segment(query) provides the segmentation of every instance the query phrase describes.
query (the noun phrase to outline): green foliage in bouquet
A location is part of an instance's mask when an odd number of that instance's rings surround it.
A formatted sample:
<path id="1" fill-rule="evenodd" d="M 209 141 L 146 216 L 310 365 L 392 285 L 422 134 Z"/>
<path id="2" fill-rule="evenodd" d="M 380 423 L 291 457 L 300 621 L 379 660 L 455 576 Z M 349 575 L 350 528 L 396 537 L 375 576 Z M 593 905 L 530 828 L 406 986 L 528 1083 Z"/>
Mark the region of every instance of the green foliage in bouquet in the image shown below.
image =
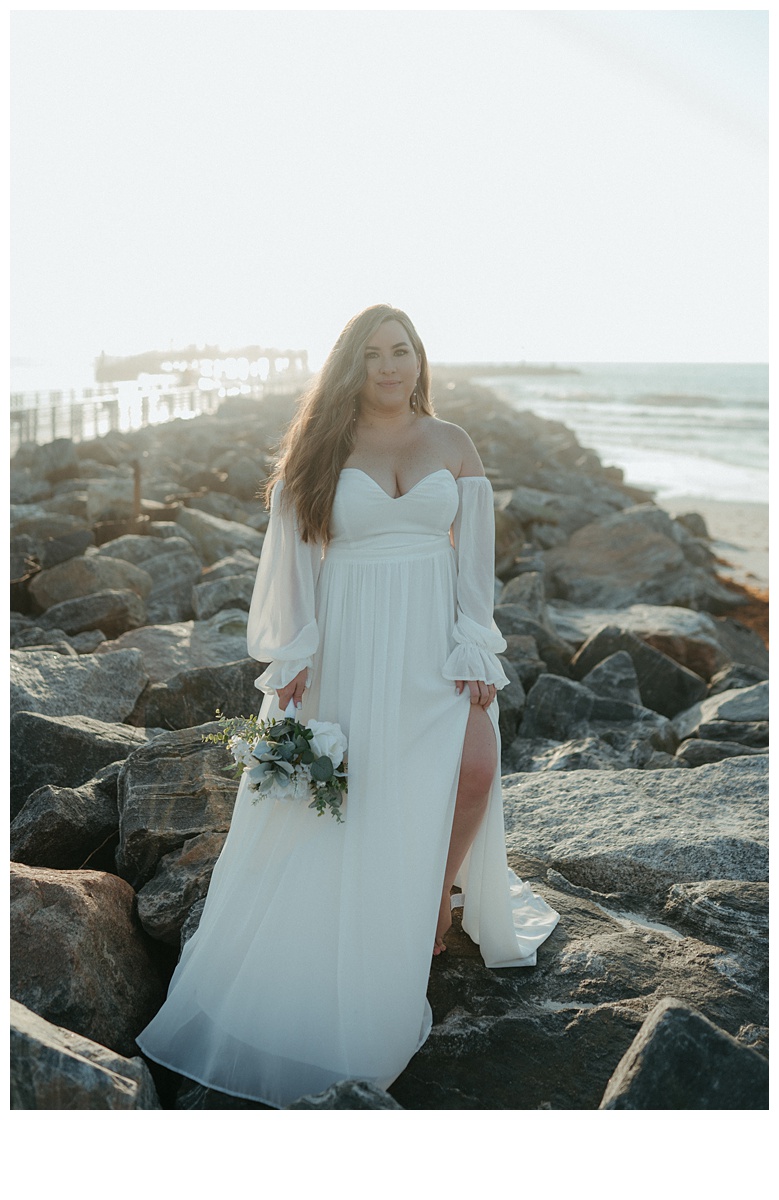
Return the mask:
<path id="1" fill-rule="evenodd" d="M 257 716 L 227 718 L 217 709 L 216 716 L 222 728 L 216 733 L 204 735 L 203 741 L 227 746 L 234 758 L 236 777 L 247 772 L 253 803 L 262 798 L 290 800 L 312 797 L 308 806 L 320 815 L 329 810 L 339 823 L 343 821 L 341 809 L 347 789 L 347 776 L 345 758 L 346 740 L 338 725 L 314 721 L 304 725 L 288 717 L 260 720 Z"/>

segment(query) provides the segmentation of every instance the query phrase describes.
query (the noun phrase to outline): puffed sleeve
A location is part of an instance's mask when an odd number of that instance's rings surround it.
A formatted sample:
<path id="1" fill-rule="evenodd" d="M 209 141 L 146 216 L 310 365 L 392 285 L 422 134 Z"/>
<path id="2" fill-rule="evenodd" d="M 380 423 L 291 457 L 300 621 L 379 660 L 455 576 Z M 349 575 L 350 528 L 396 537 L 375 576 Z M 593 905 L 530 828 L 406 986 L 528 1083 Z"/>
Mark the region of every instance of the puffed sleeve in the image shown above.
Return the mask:
<path id="1" fill-rule="evenodd" d="M 320 569 L 322 549 L 320 542 L 303 542 L 299 535 L 294 511 L 291 505 L 281 503 L 283 483 L 280 479 L 275 486 L 272 495 L 269 521 L 262 548 L 247 624 L 247 643 L 249 656 L 271 665 L 254 683 L 261 690 L 269 694 L 285 686 L 304 668 L 309 669 L 306 684 L 310 683 L 310 670 L 319 642 L 319 634 L 315 617 L 315 589 Z"/>
<path id="2" fill-rule="evenodd" d="M 490 481 L 484 476 L 466 476 L 458 479 L 459 507 L 452 527 L 457 563 L 457 614 L 453 632 L 455 647 L 444 665 L 443 676 L 450 680 L 477 680 L 494 685 L 499 689 L 507 685 L 509 681 L 496 655 L 506 649 L 506 643 L 493 618 L 494 592 L 495 531 L 493 493 Z"/>

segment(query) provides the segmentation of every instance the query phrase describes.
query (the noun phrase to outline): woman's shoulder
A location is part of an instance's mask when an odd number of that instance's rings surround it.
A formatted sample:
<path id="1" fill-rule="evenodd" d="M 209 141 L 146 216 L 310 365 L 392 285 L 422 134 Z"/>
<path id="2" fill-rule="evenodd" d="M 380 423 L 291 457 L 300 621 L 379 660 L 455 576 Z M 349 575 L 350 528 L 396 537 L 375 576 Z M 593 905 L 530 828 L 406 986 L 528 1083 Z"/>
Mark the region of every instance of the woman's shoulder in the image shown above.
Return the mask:
<path id="1" fill-rule="evenodd" d="M 431 417 L 430 434 L 436 441 L 437 448 L 443 452 L 450 470 L 457 477 L 463 476 L 484 475 L 484 468 L 477 450 L 470 436 L 462 427 L 438 417 Z"/>

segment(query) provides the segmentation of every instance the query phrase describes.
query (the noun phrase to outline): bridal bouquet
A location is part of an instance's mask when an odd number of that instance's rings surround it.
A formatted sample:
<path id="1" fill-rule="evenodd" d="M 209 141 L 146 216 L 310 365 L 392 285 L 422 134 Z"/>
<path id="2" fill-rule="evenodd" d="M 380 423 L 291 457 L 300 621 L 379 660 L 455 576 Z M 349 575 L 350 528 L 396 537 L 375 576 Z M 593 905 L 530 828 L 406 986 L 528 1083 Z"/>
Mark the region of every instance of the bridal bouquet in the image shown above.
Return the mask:
<path id="1" fill-rule="evenodd" d="M 338 724 L 311 720 L 305 725 L 286 715 L 280 720 L 273 718 L 262 720 L 255 716 L 226 718 L 217 710 L 216 716 L 222 728 L 219 732 L 203 736 L 205 741 L 226 745 L 232 754 L 237 777 L 247 772 L 254 804 L 263 798 L 286 800 L 311 800 L 308 806 L 321 815 L 328 809 L 338 822 L 342 822 L 341 806 L 347 790 L 346 752 L 347 740 Z"/>

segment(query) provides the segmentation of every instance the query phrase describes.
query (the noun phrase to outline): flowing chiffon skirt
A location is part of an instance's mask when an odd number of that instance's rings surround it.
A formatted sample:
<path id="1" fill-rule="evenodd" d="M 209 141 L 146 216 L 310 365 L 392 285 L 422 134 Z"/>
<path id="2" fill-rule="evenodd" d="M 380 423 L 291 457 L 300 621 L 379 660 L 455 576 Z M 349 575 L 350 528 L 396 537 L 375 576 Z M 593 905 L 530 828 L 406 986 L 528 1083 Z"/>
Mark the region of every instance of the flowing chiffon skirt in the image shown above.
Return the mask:
<path id="1" fill-rule="evenodd" d="M 432 1015 L 426 993 L 470 702 L 441 671 L 452 649 L 457 566 L 448 533 L 457 505 L 457 486 L 449 472 L 436 472 L 403 497 L 393 501 L 363 472 L 343 471 L 333 517 L 337 533 L 327 549 L 316 588 L 320 643 L 299 718 L 338 722 L 348 738 L 348 791 L 341 825 L 328 814 L 317 816 L 304 802 L 253 800 L 244 779 L 240 785 L 230 830 L 215 868 L 199 927 L 184 947 L 163 1007 L 136 1041 L 152 1059 L 213 1088 L 280 1108 L 345 1078 L 365 1079 L 387 1088 L 430 1033 Z M 486 966 L 533 966 L 537 948 L 557 924 L 558 914 L 507 869 L 499 769 L 483 821 L 457 880 L 464 893 L 463 929 L 479 944 Z M 497 700 L 488 709 L 500 755 Z M 268 695 L 260 715 L 280 715 L 275 697 Z"/>

